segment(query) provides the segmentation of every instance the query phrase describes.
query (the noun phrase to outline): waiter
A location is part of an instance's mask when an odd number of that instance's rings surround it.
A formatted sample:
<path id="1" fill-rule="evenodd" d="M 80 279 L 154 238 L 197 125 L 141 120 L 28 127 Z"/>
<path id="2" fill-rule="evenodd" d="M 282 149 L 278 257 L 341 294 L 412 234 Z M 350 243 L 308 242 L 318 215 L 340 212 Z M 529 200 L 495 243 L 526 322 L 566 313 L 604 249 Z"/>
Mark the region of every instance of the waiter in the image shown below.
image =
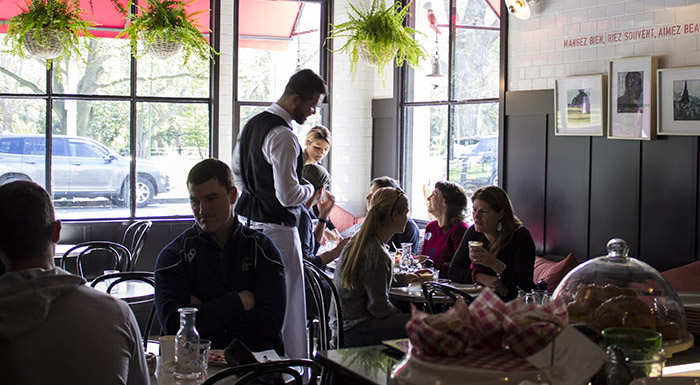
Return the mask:
<path id="1" fill-rule="evenodd" d="M 292 129 L 292 120 L 302 125 L 308 116 L 313 115 L 322 96 L 327 92 L 325 82 L 311 70 L 306 69 L 298 72 L 291 77 L 281 98 L 266 110 L 250 119 L 241 132 L 233 156 L 233 168 L 235 183 L 242 194 L 235 207 L 236 212 L 248 226 L 261 231 L 269 237 L 279 249 L 284 259 L 287 296 L 285 317 L 282 329 L 282 335 L 286 355 L 291 358 L 308 358 L 302 255 L 297 225 L 302 204 L 314 194 L 314 186 L 301 179 L 303 160 L 301 147 Z"/>

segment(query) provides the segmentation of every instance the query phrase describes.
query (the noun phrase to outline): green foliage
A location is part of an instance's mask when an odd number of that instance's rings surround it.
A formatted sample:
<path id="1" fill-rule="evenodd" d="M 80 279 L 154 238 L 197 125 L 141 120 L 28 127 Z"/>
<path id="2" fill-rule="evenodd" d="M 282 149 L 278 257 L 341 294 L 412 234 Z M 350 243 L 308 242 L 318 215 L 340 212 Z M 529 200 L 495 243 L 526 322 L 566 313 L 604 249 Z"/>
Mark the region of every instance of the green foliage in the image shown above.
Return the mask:
<path id="1" fill-rule="evenodd" d="M 373 0 L 371 7 L 356 7 L 350 4 L 352 10 L 349 14 L 349 21 L 333 26 L 329 39 L 344 37 L 348 40 L 337 52 L 344 52 L 350 55 L 351 71 L 352 75 L 356 74 L 357 64 L 360 57 L 360 50 L 365 50 L 370 57 L 371 63 L 377 65 L 379 74 L 382 75 L 385 66 L 394 59 L 397 66 L 402 66 L 406 61 L 410 65 L 415 67 L 420 60 L 428 57 L 427 51 L 412 37 L 417 33 L 424 34 L 404 25 L 404 21 L 408 13 L 410 2 L 402 7 L 400 0 L 386 7 L 384 0 L 378 4 L 377 0 Z"/>
<path id="2" fill-rule="evenodd" d="M 87 29 L 96 24 L 81 18 L 80 0 L 25 0 L 26 6 L 22 13 L 3 22 L 8 26 L 5 42 L 11 42 L 9 53 L 22 58 L 26 58 L 24 42 L 30 32 L 40 45 L 46 46 L 48 39 L 47 33 L 55 33 L 59 38 L 62 48 L 61 55 L 54 59 L 46 59 L 47 70 L 54 61 L 68 60 L 73 53 L 82 58 L 80 37 L 95 38 Z M 81 45 L 89 51 L 86 41 Z"/>
<path id="3" fill-rule="evenodd" d="M 185 66 L 193 53 L 206 61 L 218 55 L 197 28 L 201 27 L 194 17 L 206 11 L 200 11 L 188 14 L 185 10 L 185 6 L 193 2 L 194 0 L 185 1 L 181 0 L 148 0 L 145 7 L 136 5 L 142 14 L 135 17 L 127 11 L 134 2 L 130 0 L 126 9 L 116 0 L 111 0 L 118 11 L 127 17 L 127 24 L 117 37 L 125 36 L 129 38 L 133 57 L 143 56 L 137 54 L 137 42 L 140 38 L 144 45 L 144 54 L 151 48 L 156 37 L 173 41 L 181 41 Z"/>

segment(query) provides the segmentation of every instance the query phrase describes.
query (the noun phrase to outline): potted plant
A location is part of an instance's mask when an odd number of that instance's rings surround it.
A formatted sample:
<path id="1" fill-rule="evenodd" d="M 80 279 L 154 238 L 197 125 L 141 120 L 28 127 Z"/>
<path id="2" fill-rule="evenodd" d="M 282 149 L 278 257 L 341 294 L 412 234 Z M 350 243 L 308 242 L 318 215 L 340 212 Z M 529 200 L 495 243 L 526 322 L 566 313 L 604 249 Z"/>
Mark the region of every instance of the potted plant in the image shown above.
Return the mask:
<path id="1" fill-rule="evenodd" d="M 328 39 L 335 39 L 341 37 L 347 38 L 346 43 L 335 51 L 347 53 L 350 57 L 351 71 L 354 77 L 359 59 L 378 67 L 378 72 L 382 76 L 385 65 L 395 59 L 396 66 L 401 66 L 406 62 L 412 66 L 416 66 L 421 59 L 428 57 L 427 51 L 414 39 L 414 34 L 422 33 L 404 25 L 404 21 L 409 9 L 410 2 L 403 6 L 398 1 L 387 6 L 384 1 L 373 0 L 370 7 L 356 7 L 350 4 L 352 10 L 349 14 L 349 21 L 336 25 L 332 25 L 332 30 Z"/>
<path id="2" fill-rule="evenodd" d="M 46 59 L 47 68 L 49 68 L 54 60 L 69 59 L 73 53 L 81 57 L 81 45 L 89 50 L 87 40 L 81 41 L 81 37 L 95 38 L 87 29 L 95 23 L 81 19 L 82 12 L 79 0 L 25 0 L 27 7 L 20 14 L 9 19 L 5 23 L 8 27 L 5 41 L 10 43 L 9 53 L 22 58 L 26 57 L 25 50 L 30 54 Z"/>
<path id="3" fill-rule="evenodd" d="M 134 3 L 130 0 L 126 9 L 116 0 L 111 0 L 116 8 L 127 17 L 127 24 L 117 37 L 125 36 L 130 39 L 132 55 L 138 57 L 150 52 L 154 56 L 165 59 L 177 53 L 181 46 L 184 52 L 184 64 L 186 64 L 191 54 L 195 54 L 205 60 L 211 59 L 216 53 L 199 30 L 200 25 L 194 17 L 206 11 L 187 13 L 184 7 L 194 1 L 172 0 L 147 0 L 146 6 L 137 6 L 139 12 L 135 15 L 130 14 L 127 9 Z M 144 48 L 142 54 L 137 54 L 138 39 L 142 41 Z"/>

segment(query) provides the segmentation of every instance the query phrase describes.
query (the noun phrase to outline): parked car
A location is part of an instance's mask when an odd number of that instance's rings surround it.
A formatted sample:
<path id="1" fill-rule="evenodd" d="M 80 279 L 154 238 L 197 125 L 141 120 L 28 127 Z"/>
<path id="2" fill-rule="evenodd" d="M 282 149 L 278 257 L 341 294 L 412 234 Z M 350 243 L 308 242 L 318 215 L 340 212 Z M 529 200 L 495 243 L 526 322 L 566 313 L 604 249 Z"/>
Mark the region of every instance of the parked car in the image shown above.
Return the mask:
<path id="1" fill-rule="evenodd" d="M 90 138 L 58 135 L 54 135 L 52 142 L 52 191 L 54 199 L 65 198 L 88 198 L 105 197 L 117 205 L 126 205 L 130 200 L 129 178 L 130 168 L 130 158 L 119 155 L 113 150 Z M 44 135 L 27 135 L 12 134 L 0 136 L 0 185 L 15 180 L 31 180 L 43 186 L 45 182 L 45 162 L 46 144 Z M 147 206 L 157 194 L 169 191 L 169 177 L 152 162 L 144 159 L 137 159 L 136 197 L 137 207 Z"/>
<path id="2" fill-rule="evenodd" d="M 461 159 L 461 167 L 459 179 L 459 183 L 466 188 L 475 188 L 487 185 L 498 185 L 498 136 L 490 137 L 476 138 L 476 144 L 471 145 L 469 150 Z"/>

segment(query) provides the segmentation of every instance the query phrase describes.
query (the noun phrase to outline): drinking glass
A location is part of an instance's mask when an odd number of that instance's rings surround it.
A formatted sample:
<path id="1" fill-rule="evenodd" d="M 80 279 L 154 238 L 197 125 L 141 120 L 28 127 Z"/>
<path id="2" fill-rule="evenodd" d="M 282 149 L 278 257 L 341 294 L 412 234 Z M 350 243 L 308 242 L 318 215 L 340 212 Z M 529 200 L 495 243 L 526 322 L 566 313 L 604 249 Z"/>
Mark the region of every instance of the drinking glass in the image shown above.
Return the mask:
<path id="1" fill-rule="evenodd" d="M 115 285 L 109 293 L 113 295 L 117 295 L 119 292 L 119 284 Z M 115 281 L 116 281 L 116 277 L 112 279 L 107 279 L 103 282 L 105 283 L 107 288 Z M 104 270 L 103 273 L 104 275 L 109 274 L 118 273 L 121 271 L 117 270 Z"/>
<path id="2" fill-rule="evenodd" d="M 628 385 L 634 378 L 649 377 L 657 377 L 661 376 L 665 361 L 665 355 L 661 345 L 662 337 L 660 333 L 647 329 L 620 327 L 606 329 L 602 331 L 603 341 L 609 357 L 606 366 L 607 385 Z"/>
<path id="3" fill-rule="evenodd" d="M 413 265 L 412 250 L 412 243 L 401 243 L 401 252 L 402 254 L 401 258 L 400 265 L 402 271 L 407 271 L 411 270 Z"/>
<path id="4" fill-rule="evenodd" d="M 202 372 L 206 371 L 208 367 L 208 356 L 210 349 L 211 345 L 211 341 L 207 339 L 200 339 L 199 342 L 200 361 L 202 370 Z"/>

